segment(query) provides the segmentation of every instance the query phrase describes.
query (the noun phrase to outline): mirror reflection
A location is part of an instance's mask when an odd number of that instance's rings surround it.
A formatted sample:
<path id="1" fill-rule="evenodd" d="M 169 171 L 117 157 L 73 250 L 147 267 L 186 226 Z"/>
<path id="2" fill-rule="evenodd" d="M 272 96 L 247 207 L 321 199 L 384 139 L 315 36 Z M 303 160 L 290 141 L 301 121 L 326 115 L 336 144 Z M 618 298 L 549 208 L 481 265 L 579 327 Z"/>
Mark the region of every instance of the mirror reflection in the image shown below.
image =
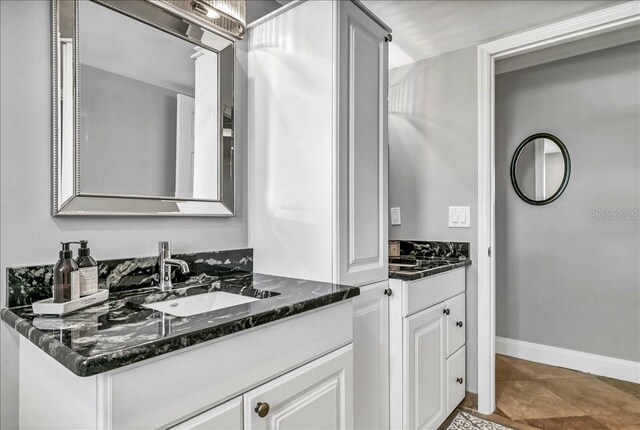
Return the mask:
<path id="1" fill-rule="evenodd" d="M 561 141 L 554 136 L 545 134 L 530 136 L 521 144 L 514 156 L 511 175 L 515 190 L 524 200 L 534 204 L 542 204 L 547 203 L 558 197 L 564 189 L 568 180 L 570 165 L 567 151 Z"/>
<path id="2" fill-rule="evenodd" d="M 187 198 L 219 200 L 218 170 L 221 134 L 219 107 L 218 53 L 179 38 L 93 2 L 81 1 L 79 5 L 80 29 L 80 134 L 79 139 L 80 193 Z"/>

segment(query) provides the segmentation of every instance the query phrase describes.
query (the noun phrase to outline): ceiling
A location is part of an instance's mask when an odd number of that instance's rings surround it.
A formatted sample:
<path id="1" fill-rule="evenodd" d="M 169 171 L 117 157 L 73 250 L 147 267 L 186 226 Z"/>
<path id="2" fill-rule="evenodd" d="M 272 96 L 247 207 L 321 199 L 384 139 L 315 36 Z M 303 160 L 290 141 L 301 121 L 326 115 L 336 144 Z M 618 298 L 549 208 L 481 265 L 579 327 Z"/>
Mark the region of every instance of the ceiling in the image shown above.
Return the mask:
<path id="1" fill-rule="evenodd" d="M 362 0 L 363 4 L 393 29 L 393 41 L 390 47 L 389 57 L 390 69 L 451 51 L 475 45 L 527 29 L 539 26 L 624 2 L 620 1 L 524 1 L 520 0 L 480 1 L 451 0 L 447 1 L 403 0 Z"/>

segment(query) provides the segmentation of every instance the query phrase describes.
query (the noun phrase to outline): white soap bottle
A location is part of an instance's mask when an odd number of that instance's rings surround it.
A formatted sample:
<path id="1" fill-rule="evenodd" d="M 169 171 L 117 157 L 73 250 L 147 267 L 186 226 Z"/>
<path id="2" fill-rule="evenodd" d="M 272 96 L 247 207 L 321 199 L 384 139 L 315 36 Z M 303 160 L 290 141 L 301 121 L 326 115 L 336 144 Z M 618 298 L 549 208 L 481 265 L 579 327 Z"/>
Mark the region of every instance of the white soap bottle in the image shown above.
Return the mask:
<path id="1" fill-rule="evenodd" d="M 88 247 L 88 241 L 84 240 L 79 241 L 80 247 L 78 251 L 78 256 L 76 260 L 78 266 L 80 290 L 80 296 L 85 296 L 97 293 L 98 291 L 98 263 L 90 256 L 90 250 Z"/>

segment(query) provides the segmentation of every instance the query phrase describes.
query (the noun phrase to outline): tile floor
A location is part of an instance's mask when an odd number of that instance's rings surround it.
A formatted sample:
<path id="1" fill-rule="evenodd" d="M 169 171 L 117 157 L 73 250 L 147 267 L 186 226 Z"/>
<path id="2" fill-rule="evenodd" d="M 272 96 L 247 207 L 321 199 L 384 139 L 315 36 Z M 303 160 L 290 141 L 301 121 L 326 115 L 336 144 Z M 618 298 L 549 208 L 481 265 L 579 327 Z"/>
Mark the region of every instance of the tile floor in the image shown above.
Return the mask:
<path id="1" fill-rule="evenodd" d="M 496 355 L 496 411 L 488 419 L 517 429 L 570 430 L 640 430 L 640 385 L 604 377 L 596 376 L 567 369 L 545 365 L 502 355 Z M 460 405 L 460 409 L 475 413 L 475 399 L 470 396 Z"/>

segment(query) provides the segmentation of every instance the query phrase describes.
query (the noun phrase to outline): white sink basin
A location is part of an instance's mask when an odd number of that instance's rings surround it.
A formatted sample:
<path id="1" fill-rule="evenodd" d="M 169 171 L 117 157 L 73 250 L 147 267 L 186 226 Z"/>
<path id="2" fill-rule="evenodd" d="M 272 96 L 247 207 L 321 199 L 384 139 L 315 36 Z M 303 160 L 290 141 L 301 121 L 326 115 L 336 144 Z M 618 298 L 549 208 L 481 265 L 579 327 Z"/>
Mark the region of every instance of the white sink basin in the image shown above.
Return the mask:
<path id="1" fill-rule="evenodd" d="M 142 305 L 145 307 L 179 317 L 189 316 L 221 309 L 241 304 L 253 302 L 260 300 L 256 298 L 219 291 L 181 298 Z"/>

